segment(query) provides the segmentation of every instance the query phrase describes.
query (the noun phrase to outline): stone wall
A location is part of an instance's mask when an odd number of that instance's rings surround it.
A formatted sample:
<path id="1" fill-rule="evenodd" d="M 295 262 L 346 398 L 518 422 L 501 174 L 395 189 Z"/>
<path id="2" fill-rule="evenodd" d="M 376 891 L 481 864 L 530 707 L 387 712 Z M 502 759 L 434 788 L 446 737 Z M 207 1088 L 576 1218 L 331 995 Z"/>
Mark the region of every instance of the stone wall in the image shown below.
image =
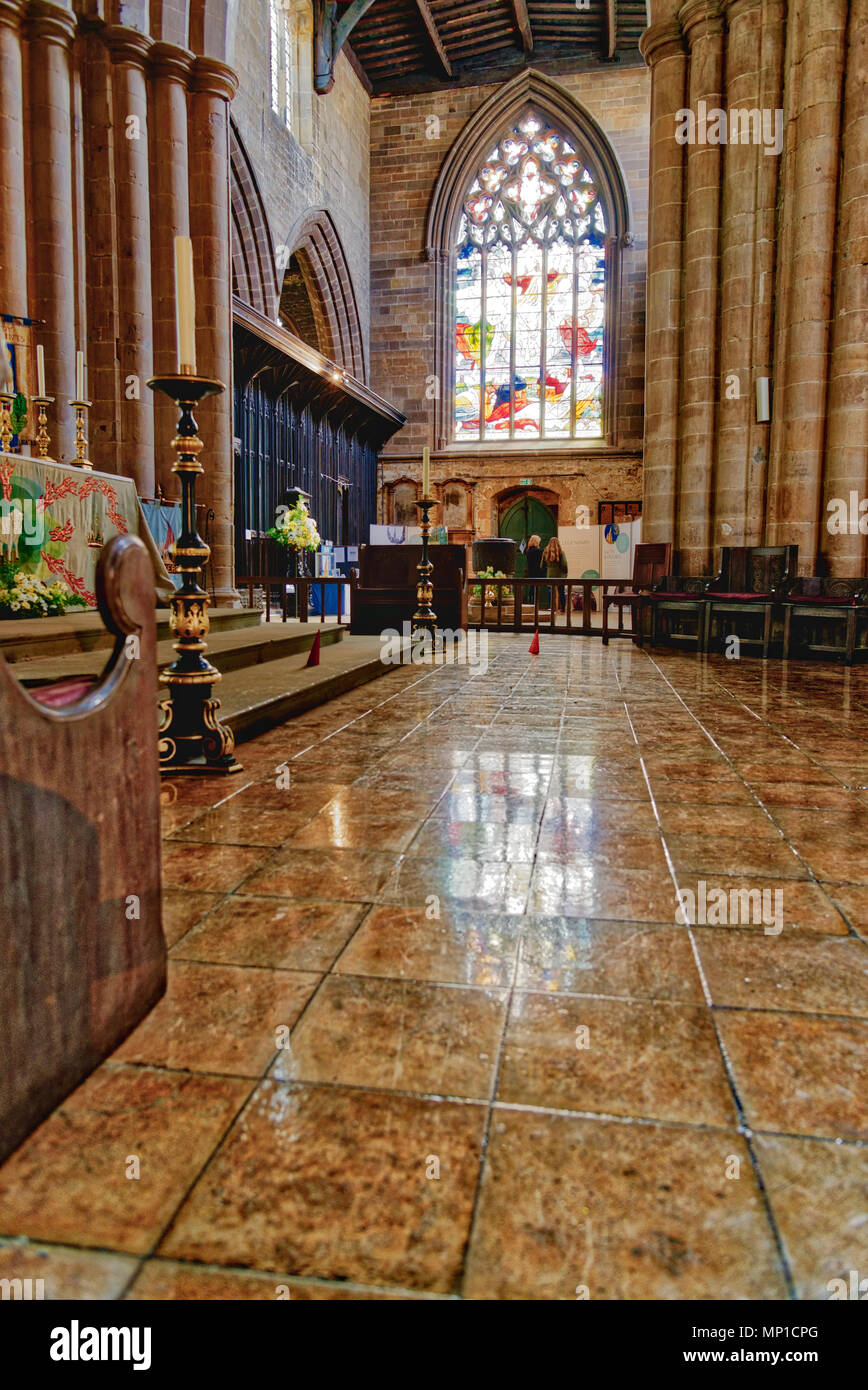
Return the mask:
<path id="1" fill-rule="evenodd" d="M 373 294 L 371 340 L 372 385 L 408 415 L 408 424 L 390 442 L 383 461 L 383 480 L 418 475 L 421 447 L 434 444 L 434 406 L 426 396 L 426 379 L 435 369 L 435 268 L 425 255 L 426 220 L 433 190 L 446 155 L 468 120 L 498 89 L 487 85 L 458 88 L 451 92 L 373 99 L 371 110 L 371 274 Z M 613 453 L 591 445 L 514 451 L 452 447 L 432 457 L 433 479 L 459 477 L 478 482 L 478 520 L 488 526 L 488 497 L 522 475 L 542 476 L 542 468 L 551 468 L 552 487 L 562 495 L 568 511 L 588 496 L 595 506 L 597 497 L 637 498 L 641 496 L 641 450 L 643 426 L 644 304 L 648 190 L 647 175 L 649 75 L 643 67 L 597 67 L 555 79 L 597 120 L 613 146 L 624 175 L 631 206 L 632 247 L 623 251 L 620 326 L 620 373 Z"/>
<path id="2" fill-rule="evenodd" d="M 293 6 L 292 19 L 295 51 L 307 86 L 302 88 L 296 68 L 296 100 L 291 131 L 271 108 L 270 88 L 268 0 L 244 0 L 243 23 L 238 26 L 232 60 L 239 77 L 239 90 L 232 106 L 232 116 L 254 169 L 278 257 L 282 245 L 294 250 L 296 232 L 312 209 L 325 209 L 333 220 L 345 253 L 360 317 L 366 358 L 370 320 L 369 155 L 370 99 L 343 53 L 337 58 L 334 87 L 326 97 L 313 95 L 309 37 L 311 5 L 305 0 Z"/>

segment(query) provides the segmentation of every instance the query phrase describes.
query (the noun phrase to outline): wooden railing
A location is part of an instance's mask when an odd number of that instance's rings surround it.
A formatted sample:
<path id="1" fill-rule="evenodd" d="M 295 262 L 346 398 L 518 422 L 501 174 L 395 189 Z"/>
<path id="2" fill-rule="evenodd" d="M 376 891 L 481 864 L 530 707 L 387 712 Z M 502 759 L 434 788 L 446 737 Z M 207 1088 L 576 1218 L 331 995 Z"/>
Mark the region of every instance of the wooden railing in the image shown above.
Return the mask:
<path id="1" fill-rule="evenodd" d="M 357 573 L 354 569 L 349 576 L 334 576 L 313 578 L 305 577 L 289 581 L 296 585 L 298 597 L 298 620 L 304 623 L 309 621 L 309 605 L 311 590 L 319 589 L 320 599 L 320 609 L 319 620 L 322 624 L 326 618 L 326 609 L 325 594 L 328 586 L 337 585 L 337 610 L 334 616 L 338 624 L 345 621 L 343 608 L 345 587 L 350 588 L 350 611 L 346 616 L 346 621 L 350 621 L 352 609 L 352 591 L 357 582 Z"/>
<path id="2" fill-rule="evenodd" d="M 602 608 L 605 594 L 622 592 L 631 588 L 629 579 L 607 580 L 600 578 L 537 578 L 479 579 L 471 577 L 467 582 L 468 626 L 494 631 L 511 632 L 533 631 L 539 628 L 588 636 L 603 636 Z M 623 628 L 623 616 L 619 605 L 617 629 L 610 629 L 608 635 L 628 637 L 634 635 Z M 563 591 L 565 598 L 565 613 L 556 613 L 557 590 Z M 572 598 L 575 591 L 581 592 L 581 610 L 573 612 Z M 482 588 L 483 597 L 474 598 L 474 590 Z M 493 602 L 483 602 L 484 598 L 494 594 Z M 596 627 L 592 621 L 595 611 L 598 622 Z"/>

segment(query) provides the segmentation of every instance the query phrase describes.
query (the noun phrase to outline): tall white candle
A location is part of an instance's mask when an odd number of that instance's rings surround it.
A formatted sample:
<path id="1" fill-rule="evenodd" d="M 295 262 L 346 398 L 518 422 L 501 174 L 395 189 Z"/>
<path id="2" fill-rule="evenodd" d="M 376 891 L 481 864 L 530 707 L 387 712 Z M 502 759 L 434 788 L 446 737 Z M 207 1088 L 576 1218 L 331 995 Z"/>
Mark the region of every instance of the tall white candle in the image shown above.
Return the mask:
<path id="1" fill-rule="evenodd" d="M 193 250 L 191 238 L 177 235 L 174 240 L 177 350 L 179 371 L 186 369 L 196 372 L 195 327 L 195 298 L 193 274 Z"/>
<path id="2" fill-rule="evenodd" d="M 4 340 L 2 343 L 2 354 L 0 354 L 0 389 L 7 393 L 12 393 L 14 381 L 11 356 L 8 346 Z"/>
<path id="3" fill-rule="evenodd" d="M 84 355 L 82 350 L 76 351 L 76 400 L 82 401 L 85 400 L 85 378 Z"/>
<path id="4" fill-rule="evenodd" d="M 43 345 L 39 344 L 36 349 L 37 359 L 37 396 L 44 398 L 46 395 L 44 349 Z"/>
<path id="5" fill-rule="evenodd" d="M 427 498 L 430 494 L 430 452 L 428 446 L 423 447 L 422 466 L 422 496 Z"/>

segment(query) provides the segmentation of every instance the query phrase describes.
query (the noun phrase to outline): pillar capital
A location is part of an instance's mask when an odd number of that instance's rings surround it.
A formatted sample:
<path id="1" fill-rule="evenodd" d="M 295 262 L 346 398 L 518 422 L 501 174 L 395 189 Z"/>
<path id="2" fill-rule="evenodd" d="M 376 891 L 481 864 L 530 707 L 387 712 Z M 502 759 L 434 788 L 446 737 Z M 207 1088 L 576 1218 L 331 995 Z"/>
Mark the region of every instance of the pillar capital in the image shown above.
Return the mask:
<path id="1" fill-rule="evenodd" d="M 718 0 L 687 0 L 678 13 L 678 19 L 690 48 L 694 48 L 702 38 L 722 37 L 725 26 L 723 4 Z"/>
<path id="2" fill-rule="evenodd" d="M 639 44 L 640 51 L 648 66 L 652 67 L 663 58 L 684 54 L 685 48 L 683 32 L 678 20 L 673 18 L 651 26 L 643 32 Z"/>
<path id="3" fill-rule="evenodd" d="M 5 25 L 16 30 L 21 28 L 25 10 L 25 0 L 0 0 L 0 25 Z"/>
<path id="4" fill-rule="evenodd" d="M 28 9 L 28 37 L 58 44 L 69 49 L 75 34 L 76 26 L 76 17 L 71 11 L 61 5 L 53 3 L 49 0 L 31 0 Z"/>
<path id="5" fill-rule="evenodd" d="M 205 57 L 197 57 L 194 62 L 191 86 L 191 90 L 220 97 L 228 102 L 232 100 L 238 88 L 238 78 L 234 70 L 226 64 L 218 60 Z"/>
<path id="6" fill-rule="evenodd" d="M 115 63 L 128 63 L 140 68 L 145 68 L 150 52 L 154 46 L 154 41 L 147 35 L 123 25 L 108 25 L 103 32 L 103 38 Z"/>
<path id="7" fill-rule="evenodd" d="M 190 51 L 173 44 L 158 40 L 151 45 L 148 55 L 150 70 L 154 76 L 169 78 L 186 84 L 195 62 L 195 55 Z"/>

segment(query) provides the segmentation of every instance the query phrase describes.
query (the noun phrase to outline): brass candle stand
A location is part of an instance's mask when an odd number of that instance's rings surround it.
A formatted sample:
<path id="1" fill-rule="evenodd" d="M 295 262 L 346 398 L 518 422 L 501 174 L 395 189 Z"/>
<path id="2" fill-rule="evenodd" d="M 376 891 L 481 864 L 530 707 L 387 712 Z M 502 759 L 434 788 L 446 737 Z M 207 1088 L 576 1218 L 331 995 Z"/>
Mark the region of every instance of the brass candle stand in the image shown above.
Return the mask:
<path id="1" fill-rule="evenodd" d="M 31 398 L 34 405 L 38 407 L 36 443 L 38 452 L 38 457 L 50 460 L 50 437 L 47 427 L 48 418 L 47 407 L 54 402 L 54 398 L 45 396 L 35 396 Z"/>
<path id="2" fill-rule="evenodd" d="M 203 655 L 207 647 L 209 598 L 197 578 L 211 551 L 196 531 L 196 477 L 205 471 L 197 458 L 204 446 L 192 411 L 204 397 L 224 391 L 222 382 L 181 372 L 177 375 L 149 380 L 149 388 L 163 392 L 176 403 L 181 413 L 172 445 L 177 455 L 172 471 L 179 476 L 181 487 L 182 529 L 170 552 L 183 583 L 172 598 L 170 626 L 175 636 L 176 661 L 159 678 L 169 688 L 169 698 L 161 703 L 162 717 L 159 746 L 161 772 L 172 775 L 183 773 L 234 773 L 242 770 L 234 755 L 234 733 L 218 721 L 219 701 L 211 697 L 212 686 L 221 679 L 220 673 Z"/>
<path id="3" fill-rule="evenodd" d="M 13 434 L 11 419 L 11 413 L 15 398 L 13 393 L 0 391 L 0 450 L 7 453 L 11 448 L 11 442 Z"/>
<path id="4" fill-rule="evenodd" d="M 433 644 L 436 639 L 437 619 L 432 607 L 433 593 L 433 565 L 429 559 L 428 552 L 430 525 L 428 513 L 437 503 L 437 497 L 423 496 L 416 503 L 422 514 L 421 524 L 422 538 L 422 556 L 417 568 L 417 607 L 411 619 L 411 631 L 428 630 Z"/>
<path id="5" fill-rule="evenodd" d="M 88 441 L 86 427 L 87 412 L 92 404 L 90 400 L 77 399 L 69 401 L 76 414 L 75 441 L 76 455 L 73 464 L 85 470 L 92 470 L 93 465 L 87 456 Z"/>

